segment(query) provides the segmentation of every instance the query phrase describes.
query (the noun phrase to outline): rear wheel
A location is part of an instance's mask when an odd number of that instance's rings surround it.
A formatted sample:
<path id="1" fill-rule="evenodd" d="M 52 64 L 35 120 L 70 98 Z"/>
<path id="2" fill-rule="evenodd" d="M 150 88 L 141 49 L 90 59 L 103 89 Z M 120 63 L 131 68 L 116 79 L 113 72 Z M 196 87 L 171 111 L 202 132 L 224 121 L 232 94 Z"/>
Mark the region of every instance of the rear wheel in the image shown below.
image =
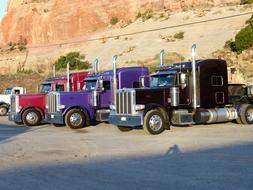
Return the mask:
<path id="1" fill-rule="evenodd" d="M 35 126 L 39 124 L 40 124 L 41 120 L 42 120 L 42 116 L 41 116 L 40 112 L 35 109 L 29 109 L 27 110 L 23 113 L 23 114 L 22 118 L 23 122 L 26 126 Z"/>
<path id="2" fill-rule="evenodd" d="M 123 132 L 127 132 L 132 130 L 132 128 L 121 126 L 117 126 L 120 131 Z"/>
<path id="3" fill-rule="evenodd" d="M 0 116 L 6 116 L 8 112 L 8 108 L 5 106 L 0 106 Z"/>
<path id="4" fill-rule="evenodd" d="M 253 124 L 253 105 L 249 104 L 245 104 L 241 106 L 240 109 L 240 119 L 243 125 L 244 124 Z"/>
<path id="5" fill-rule="evenodd" d="M 79 109 L 75 109 L 71 110 L 66 114 L 65 119 L 65 124 L 69 127 L 73 129 L 79 129 L 84 127 L 86 123 L 86 117 L 84 113 L 84 112 Z"/>
<path id="6" fill-rule="evenodd" d="M 159 110 L 155 109 L 154 109 L 147 112 L 144 118 L 144 123 L 143 127 L 146 132 L 153 135 L 157 135 L 163 132 L 166 128 L 166 124 L 165 119 L 163 115 Z"/>

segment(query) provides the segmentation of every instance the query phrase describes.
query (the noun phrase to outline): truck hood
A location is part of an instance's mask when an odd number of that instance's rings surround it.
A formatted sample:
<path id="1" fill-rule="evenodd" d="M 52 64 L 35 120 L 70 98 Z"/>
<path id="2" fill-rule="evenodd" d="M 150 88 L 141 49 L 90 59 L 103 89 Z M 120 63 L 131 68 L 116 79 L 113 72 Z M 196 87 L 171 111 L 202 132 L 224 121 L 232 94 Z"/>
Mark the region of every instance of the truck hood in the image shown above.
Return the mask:
<path id="1" fill-rule="evenodd" d="M 23 107 L 21 108 L 34 107 L 38 107 L 42 109 L 45 109 L 45 104 L 46 94 L 28 94 L 24 95 L 18 95 L 19 97 L 19 105 Z"/>
<path id="2" fill-rule="evenodd" d="M 137 104 L 141 104 L 146 105 L 146 104 L 155 102 L 158 103 L 165 105 L 168 103 L 168 98 L 170 98 L 170 88 L 166 87 L 162 88 L 152 88 L 136 89 L 136 102 Z"/>
<path id="3" fill-rule="evenodd" d="M 60 92 L 60 103 L 61 105 L 65 105 L 67 109 L 67 107 L 76 106 L 81 106 L 86 107 L 91 105 L 91 92 L 83 91 L 81 92 Z"/>

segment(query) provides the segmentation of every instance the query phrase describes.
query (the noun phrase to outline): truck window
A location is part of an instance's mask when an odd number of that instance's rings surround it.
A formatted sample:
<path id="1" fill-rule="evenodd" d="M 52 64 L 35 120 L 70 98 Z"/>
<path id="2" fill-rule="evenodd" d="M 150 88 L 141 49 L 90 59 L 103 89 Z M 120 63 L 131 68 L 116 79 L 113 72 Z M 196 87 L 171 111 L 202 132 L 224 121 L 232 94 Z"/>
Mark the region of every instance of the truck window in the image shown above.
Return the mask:
<path id="1" fill-rule="evenodd" d="M 110 90 L 111 89 L 111 85 L 110 81 L 103 81 L 103 86 L 104 90 Z"/>
<path id="2" fill-rule="evenodd" d="M 62 84 L 63 85 L 56 84 L 55 89 L 55 91 L 59 92 L 64 91 L 64 85 Z"/>
<path id="3" fill-rule="evenodd" d="M 173 86 L 175 85 L 175 75 L 154 75 L 156 76 L 152 76 L 151 79 L 151 87 L 158 87 Z"/>
<path id="4" fill-rule="evenodd" d="M 87 91 L 91 91 L 96 89 L 97 81 L 98 80 L 93 80 L 91 81 L 85 81 L 85 83 L 84 90 Z"/>
<path id="5" fill-rule="evenodd" d="M 20 90 L 14 90 L 14 94 L 18 95 L 19 93 L 20 95 Z"/>
<path id="6" fill-rule="evenodd" d="M 214 86 L 223 86 L 223 77 L 221 76 L 211 76 L 211 85 Z"/>
<path id="7" fill-rule="evenodd" d="M 45 93 L 46 93 L 51 91 L 51 84 L 42 84 L 40 88 L 40 92 Z"/>

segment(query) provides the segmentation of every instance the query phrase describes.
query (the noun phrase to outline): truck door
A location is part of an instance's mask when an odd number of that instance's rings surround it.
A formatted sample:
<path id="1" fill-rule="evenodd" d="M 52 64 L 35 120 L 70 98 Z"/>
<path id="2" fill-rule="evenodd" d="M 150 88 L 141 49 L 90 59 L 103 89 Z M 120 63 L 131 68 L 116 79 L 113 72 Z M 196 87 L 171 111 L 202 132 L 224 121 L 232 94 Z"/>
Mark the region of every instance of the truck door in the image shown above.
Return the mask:
<path id="1" fill-rule="evenodd" d="M 191 103 L 190 99 L 190 94 L 189 75 L 185 73 L 182 73 L 179 77 L 179 85 L 180 93 L 179 98 L 180 96 L 180 102 L 179 100 L 180 105 L 189 105 Z"/>
<path id="2" fill-rule="evenodd" d="M 112 95 L 111 92 L 112 94 L 111 86 L 111 82 L 109 81 L 103 81 L 103 88 L 104 88 L 102 92 L 101 91 L 100 100 L 100 104 L 101 108 L 105 108 L 110 106 L 111 102 Z"/>

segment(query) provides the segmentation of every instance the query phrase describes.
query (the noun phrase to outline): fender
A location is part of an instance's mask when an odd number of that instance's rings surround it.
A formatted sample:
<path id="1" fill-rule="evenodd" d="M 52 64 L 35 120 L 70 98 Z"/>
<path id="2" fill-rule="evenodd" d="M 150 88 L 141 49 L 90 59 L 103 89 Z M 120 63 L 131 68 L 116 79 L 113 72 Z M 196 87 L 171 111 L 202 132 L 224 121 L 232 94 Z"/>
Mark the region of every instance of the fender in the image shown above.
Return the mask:
<path id="1" fill-rule="evenodd" d="M 85 115 L 87 119 L 86 120 L 86 125 L 90 125 L 90 122 L 92 119 L 88 111 L 87 112 L 87 108 L 79 106 L 70 106 L 72 107 L 68 107 L 68 108 L 64 110 L 63 115 L 65 120 L 65 116 L 67 112 L 73 109 L 80 109 Z"/>
<path id="2" fill-rule="evenodd" d="M 9 104 L 4 102 L 0 102 L 0 106 L 3 106 L 9 109 L 10 105 Z"/>

